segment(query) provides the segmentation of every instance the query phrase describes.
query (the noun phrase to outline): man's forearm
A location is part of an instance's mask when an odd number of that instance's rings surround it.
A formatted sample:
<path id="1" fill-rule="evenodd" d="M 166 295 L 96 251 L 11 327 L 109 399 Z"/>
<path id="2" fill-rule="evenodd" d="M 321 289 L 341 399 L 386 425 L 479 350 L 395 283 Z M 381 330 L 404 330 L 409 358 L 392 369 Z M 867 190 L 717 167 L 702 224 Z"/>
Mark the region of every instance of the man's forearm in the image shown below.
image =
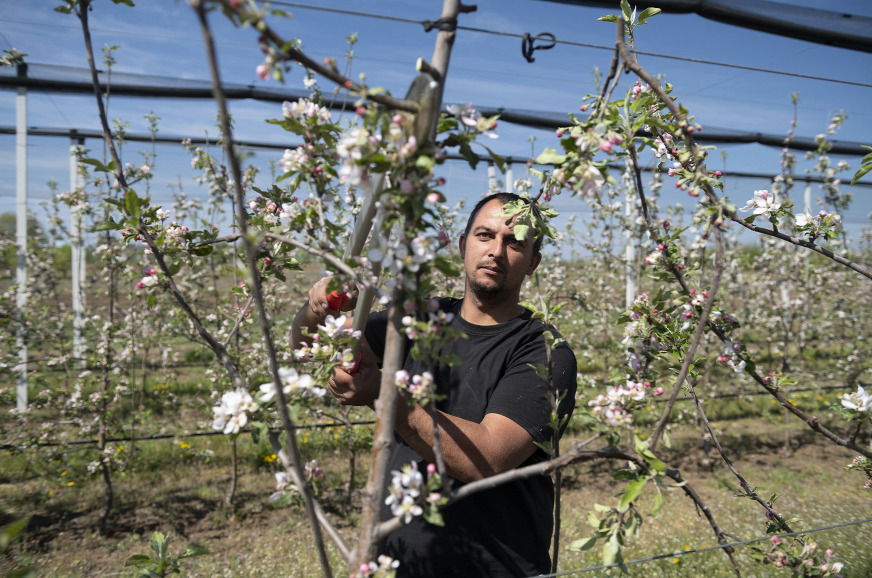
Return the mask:
<path id="1" fill-rule="evenodd" d="M 299 311 L 295 317 L 292 325 L 291 334 L 291 343 L 292 347 L 296 348 L 300 347 L 303 342 L 308 342 L 303 332 L 304 327 L 309 335 L 313 334 L 316 330 L 317 326 L 324 323 L 324 319 L 315 314 L 307 301 Z"/>
<path id="2" fill-rule="evenodd" d="M 489 413 L 480 424 L 437 411 L 440 434 L 440 446 L 448 474 L 459 481 L 470 482 L 515 468 L 534 452 L 536 448 L 532 438 L 521 426 L 502 416 Z M 436 462 L 433 447 L 433 420 L 429 409 L 415 405 L 410 407 L 403 398 L 398 401 L 395 429 L 411 448 L 429 462 Z"/>

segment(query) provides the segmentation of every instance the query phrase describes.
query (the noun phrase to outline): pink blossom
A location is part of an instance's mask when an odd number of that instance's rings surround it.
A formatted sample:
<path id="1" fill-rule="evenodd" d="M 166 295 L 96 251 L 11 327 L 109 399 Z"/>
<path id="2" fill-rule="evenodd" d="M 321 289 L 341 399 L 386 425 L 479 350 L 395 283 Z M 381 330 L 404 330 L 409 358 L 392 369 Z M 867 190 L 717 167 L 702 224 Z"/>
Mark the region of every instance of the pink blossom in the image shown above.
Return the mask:
<path id="1" fill-rule="evenodd" d="M 270 73 L 270 67 L 263 63 L 256 66 L 256 72 L 258 77 L 263 80 L 268 80 Z"/>
<path id="2" fill-rule="evenodd" d="M 659 396 L 663 394 L 664 392 L 664 391 L 663 387 L 659 386 L 655 388 L 655 395 Z"/>

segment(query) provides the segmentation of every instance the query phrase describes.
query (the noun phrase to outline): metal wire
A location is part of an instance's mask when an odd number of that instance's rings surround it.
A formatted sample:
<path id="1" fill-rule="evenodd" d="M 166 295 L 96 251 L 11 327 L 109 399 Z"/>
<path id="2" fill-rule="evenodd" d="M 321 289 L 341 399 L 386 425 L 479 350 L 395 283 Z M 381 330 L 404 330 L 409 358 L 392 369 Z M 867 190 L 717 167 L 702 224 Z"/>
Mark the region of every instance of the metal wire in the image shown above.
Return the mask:
<path id="1" fill-rule="evenodd" d="M 868 88 L 872 88 L 872 84 L 803 74 L 743 65 L 732 64 L 721 62 L 681 56 L 643 51 L 636 51 L 636 54 L 699 64 L 794 77 L 825 82 L 844 84 Z M 291 7 L 295 8 L 391 21 L 427 26 L 433 25 L 433 21 L 415 19 L 320 6 L 313 6 L 290 1 L 274 0 L 271 4 Z M 477 27 L 457 25 L 455 29 L 493 35 L 516 38 L 523 40 L 525 35 Z M 555 39 L 555 43 L 571 46 L 611 51 L 615 50 L 614 46 Z"/>

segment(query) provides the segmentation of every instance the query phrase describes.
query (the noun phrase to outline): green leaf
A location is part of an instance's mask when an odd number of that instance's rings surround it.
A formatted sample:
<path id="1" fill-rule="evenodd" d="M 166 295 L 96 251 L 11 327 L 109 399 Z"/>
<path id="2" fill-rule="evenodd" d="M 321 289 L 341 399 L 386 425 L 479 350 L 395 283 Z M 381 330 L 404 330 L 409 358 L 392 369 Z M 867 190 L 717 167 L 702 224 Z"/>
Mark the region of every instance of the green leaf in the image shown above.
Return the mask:
<path id="1" fill-rule="evenodd" d="M 857 181 L 868 173 L 872 170 L 872 161 L 869 161 L 860 168 L 854 176 L 851 181 L 851 185 L 854 185 Z"/>
<path id="2" fill-rule="evenodd" d="M 433 262 L 434 266 L 443 274 L 450 277 L 456 277 L 460 276 L 460 270 L 457 265 L 443 256 L 437 255 Z"/>
<path id="3" fill-rule="evenodd" d="M 201 545 L 196 543 L 192 543 L 187 546 L 183 552 L 179 555 L 177 559 L 180 560 L 186 558 L 205 555 L 210 553 L 208 549 Z"/>
<path id="4" fill-rule="evenodd" d="M 15 539 L 26 527 L 31 516 L 26 516 L 14 521 L 0 529 L 0 552 L 5 551 L 11 541 Z"/>
<path id="5" fill-rule="evenodd" d="M 97 171 L 110 173 L 114 171 L 114 161 L 110 161 L 108 165 L 103 163 L 96 159 L 89 158 L 85 159 L 82 159 L 81 162 L 95 167 Z"/>
<path id="6" fill-rule="evenodd" d="M 652 514 L 656 516 L 661 510 L 664 502 L 662 494 L 658 488 L 657 495 L 656 493 L 654 500 L 654 504 Z"/>
<path id="7" fill-rule="evenodd" d="M 593 511 L 588 512 L 588 522 L 594 529 L 599 529 L 600 525 L 600 520 Z"/>
<path id="8" fill-rule="evenodd" d="M 111 230 L 117 230 L 124 229 L 124 226 L 120 224 L 115 222 L 112 218 L 107 219 L 109 220 L 98 223 L 91 228 L 91 232 L 95 232 Z"/>
<path id="9" fill-rule="evenodd" d="M 149 293 L 147 301 L 148 303 L 149 308 L 153 308 L 155 303 L 155 294 L 153 293 Z"/>
<path id="10" fill-rule="evenodd" d="M 633 480 L 638 477 L 638 473 L 628 470 L 621 470 L 611 475 L 616 480 Z"/>
<path id="11" fill-rule="evenodd" d="M 598 536 L 595 536 L 585 539 L 576 540 L 567 545 L 567 549 L 577 551 L 585 551 L 593 547 L 597 540 Z"/>
<path id="12" fill-rule="evenodd" d="M 417 158 L 415 164 L 418 169 L 425 172 L 430 172 L 435 164 L 435 160 L 431 157 L 426 155 L 422 155 Z"/>
<path id="13" fill-rule="evenodd" d="M 651 17 L 661 13 L 663 11 L 659 8 L 653 7 L 649 7 L 644 10 L 639 16 L 637 25 L 641 25 L 645 24 L 647 19 Z"/>
<path id="14" fill-rule="evenodd" d="M 444 521 L 442 516 L 437 507 L 430 507 L 425 510 L 423 516 L 427 522 L 440 527 L 445 526 Z"/>
<path id="15" fill-rule="evenodd" d="M 141 554 L 136 554 L 128 558 L 125 563 L 125 567 L 130 566 L 138 566 L 152 562 L 152 560 L 149 556 Z"/>
<path id="16" fill-rule="evenodd" d="M 632 24 L 632 14 L 630 6 L 628 0 L 621 0 L 620 5 L 621 9 L 623 18 L 627 24 Z"/>
<path id="17" fill-rule="evenodd" d="M 607 22 L 616 23 L 618 18 L 617 15 L 612 14 L 610 15 L 603 16 L 597 19 L 598 21 L 602 21 Z"/>
<path id="18" fill-rule="evenodd" d="M 487 151 L 491 158 L 494 162 L 496 166 L 500 171 L 500 172 L 505 173 L 506 169 L 506 162 L 504 157 L 498 154 L 493 152 L 490 148 L 482 144 L 481 146 Z"/>
<path id="19" fill-rule="evenodd" d="M 132 7 L 136 6 L 135 5 L 132 0 L 112 0 L 116 5 L 119 4 L 123 4 Z"/>
<path id="20" fill-rule="evenodd" d="M 603 565 L 609 565 L 614 564 L 616 559 L 619 548 L 619 546 L 611 541 L 605 543 L 602 550 L 603 558 Z"/>
<path id="21" fill-rule="evenodd" d="M 459 151 L 460 153 L 470 166 L 474 170 L 480 160 L 480 158 L 471 148 L 467 142 L 462 142 L 459 147 Z"/>
<path id="22" fill-rule="evenodd" d="M 630 482 L 624 492 L 619 503 L 618 509 L 622 512 L 626 511 L 630 504 L 638 498 L 647 483 L 647 478 L 640 478 Z"/>
<path id="23" fill-rule="evenodd" d="M 142 201 L 135 192 L 134 190 L 129 188 L 125 194 L 125 209 L 130 218 L 138 222 L 140 218 L 140 206 L 142 205 Z"/>
<path id="24" fill-rule="evenodd" d="M 547 148 L 535 159 L 536 164 L 546 164 L 559 165 L 565 162 L 566 156 L 559 153 L 555 149 Z"/>
<path id="25" fill-rule="evenodd" d="M 155 532 L 150 540 L 150 546 L 155 553 L 157 554 L 159 559 L 165 558 L 168 543 L 168 539 L 160 532 Z"/>
<path id="26" fill-rule="evenodd" d="M 260 440 L 266 440 L 268 436 L 269 428 L 268 424 L 263 421 L 256 421 L 251 423 L 252 428 L 251 431 L 253 441 L 255 444 L 259 444 Z"/>
<path id="27" fill-rule="evenodd" d="M 183 262 L 180 260 L 173 260 L 167 264 L 170 275 L 173 276 L 177 274 L 181 269 Z"/>
<path id="28" fill-rule="evenodd" d="M 519 223 L 516 223 L 513 228 L 514 235 L 518 241 L 523 241 L 527 238 L 529 231 L 530 227 L 527 225 Z"/>

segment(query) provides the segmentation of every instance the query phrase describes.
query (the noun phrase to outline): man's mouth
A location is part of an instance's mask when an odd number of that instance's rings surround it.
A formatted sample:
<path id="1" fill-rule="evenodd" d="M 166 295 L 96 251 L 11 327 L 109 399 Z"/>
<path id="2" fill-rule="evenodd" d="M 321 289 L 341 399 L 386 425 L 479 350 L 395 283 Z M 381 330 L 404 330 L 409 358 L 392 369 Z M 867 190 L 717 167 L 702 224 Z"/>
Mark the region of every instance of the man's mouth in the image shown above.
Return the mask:
<path id="1" fill-rule="evenodd" d="M 500 274 L 504 272 L 502 268 L 494 264 L 480 264 L 479 268 L 490 274 L 494 275 L 496 274 Z"/>

